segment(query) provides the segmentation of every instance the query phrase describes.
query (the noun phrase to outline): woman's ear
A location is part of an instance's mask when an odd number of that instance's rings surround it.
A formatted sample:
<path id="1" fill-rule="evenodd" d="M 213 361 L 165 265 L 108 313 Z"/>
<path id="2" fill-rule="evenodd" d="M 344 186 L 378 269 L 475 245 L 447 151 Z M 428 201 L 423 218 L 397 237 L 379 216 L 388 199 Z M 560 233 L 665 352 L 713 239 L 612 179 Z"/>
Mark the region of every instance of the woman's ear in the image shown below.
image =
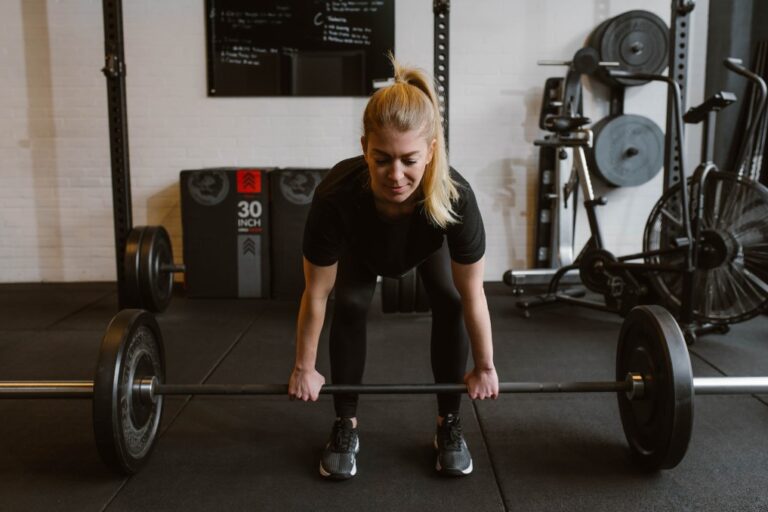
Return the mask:
<path id="1" fill-rule="evenodd" d="M 363 153 L 364 156 L 367 160 L 367 154 L 366 156 L 367 150 L 367 141 L 365 136 L 361 136 L 361 138 L 360 140 Z"/>
<path id="2" fill-rule="evenodd" d="M 434 156 L 434 152 L 436 148 L 437 141 L 433 138 L 429 144 L 427 158 L 426 163 L 429 164 Z"/>

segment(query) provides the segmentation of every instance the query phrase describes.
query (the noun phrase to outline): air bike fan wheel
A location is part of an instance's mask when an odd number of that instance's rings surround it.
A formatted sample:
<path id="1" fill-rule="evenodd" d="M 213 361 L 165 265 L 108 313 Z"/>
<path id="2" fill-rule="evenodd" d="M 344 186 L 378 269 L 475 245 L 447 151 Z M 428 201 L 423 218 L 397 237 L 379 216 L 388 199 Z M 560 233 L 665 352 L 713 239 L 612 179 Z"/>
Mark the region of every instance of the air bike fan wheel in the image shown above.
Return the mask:
<path id="1" fill-rule="evenodd" d="M 698 320 L 719 324 L 742 322 L 758 314 L 768 303 L 768 189 L 758 183 L 731 173 L 711 172 L 705 182 L 703 216 L 697 253 L 698 261 L 694 276 L 693 312 Z M 685 235 L 682 219 L 678 184 L 668 190 L 655 205 L 647 222 L 644 235 L 644 252 L 674 248 Z M 680 310 L 683 274 L 668 272 L 653 272 L 650 281 L 671 308 Z M 679 252 L 645 258 L 648 263 L 670 265 L 684 268 L 684 255 Z M 693 191 L 689 180 L 689 193 Z"/>

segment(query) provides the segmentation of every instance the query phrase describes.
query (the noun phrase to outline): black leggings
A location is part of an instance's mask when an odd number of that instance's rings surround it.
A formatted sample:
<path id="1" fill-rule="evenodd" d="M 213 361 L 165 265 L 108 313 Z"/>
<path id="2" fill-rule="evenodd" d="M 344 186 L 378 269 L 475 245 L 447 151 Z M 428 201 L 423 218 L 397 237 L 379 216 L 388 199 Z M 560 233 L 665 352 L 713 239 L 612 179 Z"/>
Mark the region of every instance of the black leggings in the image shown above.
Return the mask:
<path id="1" fill-rule="evenodd" d="M 330 333 L 330 350 L 331 376 L 333 384 L 361 384 L 363 375 L 366 355 L 366 318 L 375 288 L 376 276 L 360 262 L 348 256 L 339 260 L 335 289 L 335 303 Z M 436 383 L 462 383 L 466 369 L 469 342 L 464 323 L 460 297 L 453 283 L 447 244 L 445 244 L 418 266 L 426 290 L 429 297 L 432 314 L 431 345 L 431 360 L 433 375 Z M 358 394 L 338 394 L 333 396 L 337 417 L 348 418 L 355 417 L 358 400 Z M 462 394 L 445 393 L 437 395 L 439 415 L 458 414 Z"/>

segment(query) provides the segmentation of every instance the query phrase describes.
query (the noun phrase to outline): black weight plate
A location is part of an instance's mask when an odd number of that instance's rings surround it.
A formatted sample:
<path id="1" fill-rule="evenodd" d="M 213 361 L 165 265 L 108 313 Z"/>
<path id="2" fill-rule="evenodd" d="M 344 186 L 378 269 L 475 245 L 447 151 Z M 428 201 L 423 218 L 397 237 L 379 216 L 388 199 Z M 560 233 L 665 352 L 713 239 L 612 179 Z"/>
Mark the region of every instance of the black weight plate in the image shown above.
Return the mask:
<path id="1" fill-rule="evenodd" d="M 116 471 L 125 474 L 135 474 L 147 460 L 152 450 L 160 422 L 163 406 L 163 397 L 158 395 L 152 403 L 144 403 L 134 391 L 133 384 L 137 379 L 156 377 L 159 383 L 164 382 L 165 368 L 164 349 L 160 330 L 154 317 L 147 311 L 127 308 L 116 315 L 108 327 L 101 344 L 94 382 L 93 414 L 94 430 L 98 451 L 104 463 Z"/>
<path id="2" fill-rule="evenodd" d="M 415 311 L 420 313 L 427 312 L 430 310 L 429 298 L 422 279 L 421 273 L 417 271 L 416 273 L 417 281 L 416 286 Z"/>
<path id="3" fill-rule="evenodd" d="M 162 312 L 167 308 L 171 300 L 173 287 L 173 273 L 161 270 L 162 265 L 173 265 L 172 247 L 168 233 L 163 226 L 146 227 L 139 249 L 139 281 L 143 307 L 153 312 Z"/>
<path id="4" fill-rule="evenodd" d="M 399 299 L 398 290 L 399 284 L 398 279 L 382 276 L 382 285 L 381 289 L 382 293 L 382 313 L 394 313 L 399 311 Z"/>
<path id="5" fill-rule="evenodd" d="M 638 186 L 648 182 L 656 176 L 662 168 L 664 151 L 664 135 L 660 127 L 650 119 L 640 115 L 624 114 L 626 115 L 611 116 L 604 118 L 593 127 L 594 143 L 590 153 L 592 167 L 602 179 L 612 186 Z"/>
<path id="6" fill-rule="evenodd" d="M 592 45 L 599 51 L 602 62 L 619 62 L 619 69 L 638 73 L 659 74 L 667 67 L 668 57 L 668 34 L 669 30 L 665 22 L 656 15 L 650 12 L 641 10 L 632 10 L 617 16 L 598 26 L 592 39 Z M 648 82 L 623 78 L 612 78 L 606 73 L 601 73 L 601 77 L 609 83 L 627 86 L 641 85 Z"/>
<path id="7" fill-rule="evenodd" d="M 588 289 L 597 293 L 605 294 L 610 292 L 610 273 L 605 267 L 605 263 L 615 263 L 617 260 L 615 256 L 607 250 L 590 248 L 582 254 L 579 263 L 579 275 L 582 282 Z"/>
<path id="8" fill-rule="evenodd" d="M 399 311 L 405 313 L 410 313 L 414 311 L 416 299 L 416 269 L 412 269 L 399 278 Z"/>
<path id="9" fill-rule="evenodd" d="M 127 238 L 124 258 L 125 302 L 124 306 L 130 308 L 142 308 L 142 300 L 140 291 L 139 274 L 140 263 L 139 256 L 139 250 L 146 227 L 134 227 L 130 232 Z"/>
<path id="10" fill-rule="evenodd" d="M 616 380 L 624 380 L 628 372 L 642 374 L 646 383 L 644 398 L 630 401 L 624 392 L 618 394 L 619 408 L 624 431 L 634 457 L 641 467 L 650 470 L 668 469 L 677 466 L 684 456 L 691 437 L 693 418 L 693 375 L 684 336 L 673 316 L 665 309 L 659 306 L 638 306 L 628 314 L 622 326 L 617 349 Z"/>

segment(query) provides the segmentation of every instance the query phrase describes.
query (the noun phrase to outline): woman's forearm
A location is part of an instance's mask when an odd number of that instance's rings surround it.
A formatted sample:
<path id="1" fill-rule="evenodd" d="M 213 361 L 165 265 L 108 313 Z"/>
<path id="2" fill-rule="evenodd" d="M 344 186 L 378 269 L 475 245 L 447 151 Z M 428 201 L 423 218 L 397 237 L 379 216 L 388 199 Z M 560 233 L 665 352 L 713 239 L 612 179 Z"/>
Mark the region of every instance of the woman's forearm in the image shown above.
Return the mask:
<path id="1" fill-rule="evenodd" d="M 462 305 L 465 322 L 471 344 L 472 353 L 476 369 L 494 369 L 493 354 L 492 335 L 490 317 L 488 310 L 487 301 L 484 293 L 481 289 L 480 293 L 475 293 L 468 297 L 462 297 Z"/>
<path id="2" fill-rule="evenodd" d="M 305 290 L 302 296 L 298 318 L 296 348 L 296 360 L 295 365 L 297 369 L 304 370 L 314 369 L 316 363 L 319 340 L 324 321 L 327 302 L 327 297 L 323 298 L 311 297 L 309 293 Z"/>

